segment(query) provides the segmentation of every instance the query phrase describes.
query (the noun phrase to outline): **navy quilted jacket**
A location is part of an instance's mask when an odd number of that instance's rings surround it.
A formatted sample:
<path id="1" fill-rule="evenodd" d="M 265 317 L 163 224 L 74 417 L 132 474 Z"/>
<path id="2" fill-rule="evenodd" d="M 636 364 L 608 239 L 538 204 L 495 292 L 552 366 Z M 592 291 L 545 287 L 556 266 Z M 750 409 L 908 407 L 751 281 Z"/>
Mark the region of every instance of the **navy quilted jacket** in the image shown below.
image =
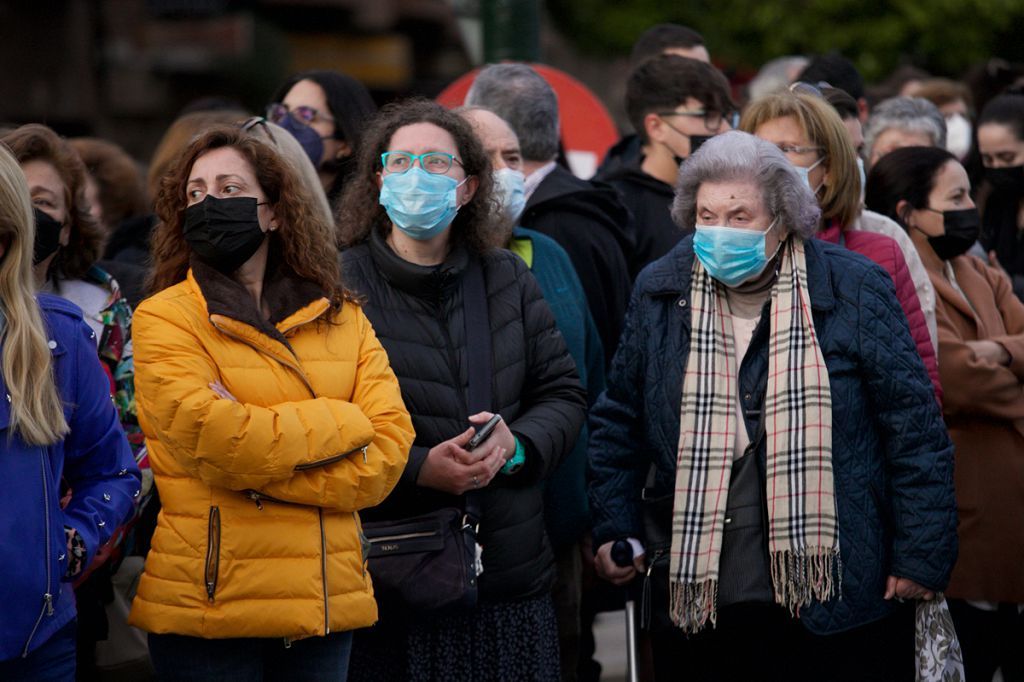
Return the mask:
<path id="1" fill-rule="evenodd" d="M 882 599 L 887 575 L 898 575 L 937 591 L 946 587 L 957 553 L 957 519 L 953 485 L 953 450 L 922 361 L 917 353 L 890 279 L 882 269 L 859 255 L 814 239 L 805 243 L 811 304 L 820 346 L 829 371 L 833 416 L 833 457 L 843 576 L 841 598 L 801 610 L 801 621 L 814 633 L 840 632 L 887 616 L 891 605 Z M 694 260 L 691 236 L 642 272 L 633 291 L 623 335 L 611 367 L 606 391 L 592 410 L 589 453 L 594 546 L 619 538 L 644 537 L 640 494 L 653 464 L 656 495 L 673 491 L 680 420 L 681 388 L 689 351 L 691 320 L 689 308 L 691 268 Z M 746 427 L 753 440 L 766 386 L 768 359 L 768 316 L 763 313 L 740 372 L 739 395 L 747 415 Z M 669 528 L 668 513 L 657 524 Z M 767 456 L 762 443 L 759 456 Z"/>

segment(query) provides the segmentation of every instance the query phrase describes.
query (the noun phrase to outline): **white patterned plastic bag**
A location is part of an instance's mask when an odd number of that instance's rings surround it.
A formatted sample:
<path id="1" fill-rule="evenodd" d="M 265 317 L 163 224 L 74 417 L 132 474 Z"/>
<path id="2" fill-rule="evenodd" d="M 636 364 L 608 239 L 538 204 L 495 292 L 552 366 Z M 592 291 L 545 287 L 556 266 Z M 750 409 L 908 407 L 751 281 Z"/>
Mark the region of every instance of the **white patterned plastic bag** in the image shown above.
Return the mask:
<path id="1" fill-rule="evenodd" d="M 937 594 L 933 600 L 919 601 L 917 605 L 915 628 L 916 658 L 916 681 L 921 682 L 963 682 L 965 678 L 961 650 L 947 603 L 943 595 Z"/>

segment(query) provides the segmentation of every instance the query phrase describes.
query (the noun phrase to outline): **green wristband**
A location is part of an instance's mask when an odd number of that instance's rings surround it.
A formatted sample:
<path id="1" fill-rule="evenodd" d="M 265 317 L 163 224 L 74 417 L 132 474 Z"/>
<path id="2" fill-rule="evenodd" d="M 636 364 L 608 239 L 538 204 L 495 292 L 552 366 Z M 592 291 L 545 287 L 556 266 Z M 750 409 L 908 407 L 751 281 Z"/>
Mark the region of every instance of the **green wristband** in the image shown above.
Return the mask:
<path id="1" fill-rule="evenodd" d="M 514 474 L 521 469 L 525 462 L 525 450 L 518 438 L 514 437 L 515 445 L 516 445 L 514 454 L 501 469 L 501 473 L 508 475 Z"/>

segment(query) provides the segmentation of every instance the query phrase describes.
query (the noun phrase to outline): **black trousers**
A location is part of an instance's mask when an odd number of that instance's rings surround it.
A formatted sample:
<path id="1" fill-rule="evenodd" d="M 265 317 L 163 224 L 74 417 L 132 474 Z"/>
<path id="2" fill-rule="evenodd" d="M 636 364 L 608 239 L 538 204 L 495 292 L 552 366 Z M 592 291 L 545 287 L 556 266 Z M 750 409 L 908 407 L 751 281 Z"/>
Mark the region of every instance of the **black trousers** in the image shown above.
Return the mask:
<path id="1" fill-rule="evenodd" d="M 1016 604 L 1000 604 L 997 611 L 987 611 L 973 607 L 963 600 L 949 599 L 948 603 L 963 653 L 965 678 L 970 681 L 989 682 L 997 669 L 1001 669 L 1004 682 L 1024 682 L 1024 616 L 1020 613 Z"/>
<path id="2" fill-rule="evenodd" d="M 148 634 L 148 644 L 152 662 L 159 682 L 206 682 L 215 680 L 219 682 L 346 682 L 354 634 L 350 630 L 297 640 L 286 646 L 283 638 L 248 638 L 208 639 L 170 634 Z"/>
<path id="3" fill-rule="evenodd" d="M 913 682 L 915 676 L 914 603 L 899 604 L 888 618 L 842 633 L 822 636 L 813 634 L 781 607 L 771 604 L 742 604 L 724 607 L 719 612 L 716 627 L 686 638 L 679 630 L 652 634 L 654 653 L 655 678 L 657 682 L 799 681 L 833 682 Z"/>

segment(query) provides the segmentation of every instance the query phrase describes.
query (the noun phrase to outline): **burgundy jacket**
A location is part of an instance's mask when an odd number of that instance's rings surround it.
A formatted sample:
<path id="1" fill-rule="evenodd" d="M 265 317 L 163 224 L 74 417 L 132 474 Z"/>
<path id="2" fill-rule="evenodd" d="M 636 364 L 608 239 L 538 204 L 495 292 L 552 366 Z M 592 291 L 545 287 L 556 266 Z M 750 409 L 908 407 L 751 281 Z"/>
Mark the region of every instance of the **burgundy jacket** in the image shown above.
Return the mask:
<path id="1" fill-rule="evenodd" d="M 817 238 L 840 245 L 871 260 L 886 270 L 894 282 L 897 297 L 906 316 L 912 336 L 931 380 L 937 400 L 941 407 L 943 394 L 940 381 L 936 351 L 931 342 L 925 317 L 904 257 L 897 243 L 885 235 L 854 230 L 842 230 L 834 220 L 826 229 L 818 233 Z"/>

